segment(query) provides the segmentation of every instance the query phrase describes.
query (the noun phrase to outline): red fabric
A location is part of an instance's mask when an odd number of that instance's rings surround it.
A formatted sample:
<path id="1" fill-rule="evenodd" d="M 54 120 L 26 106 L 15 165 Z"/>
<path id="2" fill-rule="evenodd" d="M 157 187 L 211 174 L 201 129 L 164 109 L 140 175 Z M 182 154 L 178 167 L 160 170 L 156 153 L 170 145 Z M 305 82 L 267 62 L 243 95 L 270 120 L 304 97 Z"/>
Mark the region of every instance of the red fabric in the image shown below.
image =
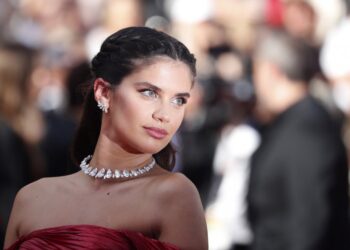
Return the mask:
<path id="1" fill-rule="evenodd" d="M 115 230 L 98 226 L 88 225 L 70 225 L 37 230 L 19 239 L 10 247 L 6 250 L 43 250 L 61 250 L 65 249 L 76 250 L 105 250 L 109 249 L 128 250 L 148 249 L 161 250 L 180 250 L 176 246 L 146 237 L 140 233 L 135 232 Z"/>

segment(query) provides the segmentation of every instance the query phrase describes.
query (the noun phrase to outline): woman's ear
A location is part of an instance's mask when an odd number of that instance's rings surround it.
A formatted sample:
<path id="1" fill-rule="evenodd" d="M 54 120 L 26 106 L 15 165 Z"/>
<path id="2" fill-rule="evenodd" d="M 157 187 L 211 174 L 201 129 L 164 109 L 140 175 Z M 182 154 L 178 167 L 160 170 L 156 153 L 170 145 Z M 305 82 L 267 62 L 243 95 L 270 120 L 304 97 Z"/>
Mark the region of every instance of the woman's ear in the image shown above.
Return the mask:
<path id="1" fill-rule="evenodd" d="M 102 78 L 97 78 L 94 82 L 94 93 L 95 99 L 99 105 L 101 105 L 107 109 L 105 110 L 108 110 L 110 101 L 110 97 L 109 93 L 110 87 L 111 87 L 109 83 Z"/>

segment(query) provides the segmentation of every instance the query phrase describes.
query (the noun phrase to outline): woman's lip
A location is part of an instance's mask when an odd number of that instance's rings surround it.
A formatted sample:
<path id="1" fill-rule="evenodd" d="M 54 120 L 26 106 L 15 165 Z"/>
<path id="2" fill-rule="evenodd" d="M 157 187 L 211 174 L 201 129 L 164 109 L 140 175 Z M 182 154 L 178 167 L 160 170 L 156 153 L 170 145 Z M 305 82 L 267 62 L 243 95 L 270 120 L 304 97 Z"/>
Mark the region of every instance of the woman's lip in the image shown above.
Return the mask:
<path id="1" fill-rule="evenodd" d="M 148 134 L 152 137 L 156 139 L 162 139 L 168 135 L 168 132 L 166 130 L 154 127 L 144 127 L 144 128 Z"/>

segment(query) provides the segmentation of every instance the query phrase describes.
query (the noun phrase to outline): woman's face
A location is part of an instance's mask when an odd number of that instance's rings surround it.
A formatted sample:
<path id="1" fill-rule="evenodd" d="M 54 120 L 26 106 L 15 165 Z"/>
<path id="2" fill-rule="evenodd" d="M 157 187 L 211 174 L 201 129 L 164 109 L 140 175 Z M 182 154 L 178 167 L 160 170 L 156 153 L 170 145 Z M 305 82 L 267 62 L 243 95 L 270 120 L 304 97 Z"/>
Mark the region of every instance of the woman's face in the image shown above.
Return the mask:
<path id="1" fill-rule="evenodd" d="M 186 105 L 192 85 L 192 81 L 193 77 L 188 66 L 182 62 L 166 58 L 161 58 L 153 63 L 142 67 L 126 77 L 122 81 L 116 88 L 112 89 L 109 102 L 109 112 L 106 116 L 106 126 L 107 136 L 113 141 L 120 145 L 123 149 L 133 153 L 157 153 L 167 145 L 176 131 L 179 127 L 183 119 Z"/>

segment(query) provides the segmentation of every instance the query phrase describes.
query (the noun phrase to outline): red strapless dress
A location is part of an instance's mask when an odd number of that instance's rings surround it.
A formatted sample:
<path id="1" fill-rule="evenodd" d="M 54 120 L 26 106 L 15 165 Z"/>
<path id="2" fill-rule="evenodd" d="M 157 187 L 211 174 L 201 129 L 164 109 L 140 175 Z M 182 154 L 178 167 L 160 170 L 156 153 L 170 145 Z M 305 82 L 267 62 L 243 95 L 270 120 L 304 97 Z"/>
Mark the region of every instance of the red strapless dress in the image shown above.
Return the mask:
<path id="1" fill-rule="evenodd" d="M 68 225 L 37 230 L 20 238 L 11 246 L 7 250 L 55 250 L 62 250 L 66 249 L 75 250 L 108 250 L 112 249 L 125 250 L 145 250 L 149 249 L 160 250 L 179 250 L 179 248 L 173 245 L 149 238 L 140 233 L 128 231 L 117 230 L 91 225 Z"/>

